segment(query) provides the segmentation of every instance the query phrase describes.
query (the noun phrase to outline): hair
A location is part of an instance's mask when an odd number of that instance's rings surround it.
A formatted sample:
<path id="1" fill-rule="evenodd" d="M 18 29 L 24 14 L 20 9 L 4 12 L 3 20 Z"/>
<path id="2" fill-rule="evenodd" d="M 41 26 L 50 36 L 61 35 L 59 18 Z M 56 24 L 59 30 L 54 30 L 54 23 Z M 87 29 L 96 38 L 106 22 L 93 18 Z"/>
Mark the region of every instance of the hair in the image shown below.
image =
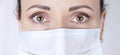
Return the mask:
<path id="1" fill-rule="evenodd" d="M 21 16 L 21 0 L 17 0 L 17 12 L 19 19 Z"/>
<path id="2" fill-rule="evenodd" d="M 18 3 L 17 7 L 17 11 L 19 19 L 21 16 L 21 0 L 17 0 L 17 5 Z M 105 9 L 105 7 L 104 0 L 100 0 L 100 12 L 102 13 Z"/>

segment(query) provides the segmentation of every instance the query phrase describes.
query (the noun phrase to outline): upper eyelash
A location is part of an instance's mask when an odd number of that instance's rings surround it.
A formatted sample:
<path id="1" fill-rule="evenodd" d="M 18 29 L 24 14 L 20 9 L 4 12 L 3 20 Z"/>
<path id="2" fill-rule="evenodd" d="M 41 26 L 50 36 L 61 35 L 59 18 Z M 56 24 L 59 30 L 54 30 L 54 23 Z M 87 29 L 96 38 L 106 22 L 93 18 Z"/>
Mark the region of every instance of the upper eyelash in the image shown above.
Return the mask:
<path id="1" fill-rule="evenodd" d="M 32 18 L 38 15 L 39 15 L 43 16 L 43 12 L 35 12 L 37 13 L 33 13 L 32 16 L 31 14 L 29 18 Z"/>
<path id="2" fill-rule="evenodd" d="M 90 15 L 87 14 L 83 12 L 78 12 L 78 14 L 76 16 L 84 15 L 85 16 L 88 18 L 90 18 Z"/>

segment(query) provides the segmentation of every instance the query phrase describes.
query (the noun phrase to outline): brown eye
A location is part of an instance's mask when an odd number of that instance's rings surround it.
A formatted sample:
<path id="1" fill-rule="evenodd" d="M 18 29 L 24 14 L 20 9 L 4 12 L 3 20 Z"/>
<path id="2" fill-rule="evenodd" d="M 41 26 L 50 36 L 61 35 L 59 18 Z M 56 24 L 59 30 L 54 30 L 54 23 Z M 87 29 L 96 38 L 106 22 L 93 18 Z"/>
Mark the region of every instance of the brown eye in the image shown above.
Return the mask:
<path id="1" fill-rule="evenodd" d="M 76 19 L 78 22 L 82 22 L 84 19 L 84 17 L 82 16 L 78 16 L 80 17 L 76 17 Z"/>
<path id="2" fill-rule="evenodd" d="M 89 18 L 83 15 L 79 16 L 74 17 L 73 21 L 76 22 L 81 23 L 85 23 Z"/>
<path id="3" fill-rule="evenodd" d="M 34 22 L 38 23 L 42 23 L 46 22 L 46 18 L 43 16 L 41 16 L 37 15 L 39 16 L 34 16 L 33 19 Z"/>

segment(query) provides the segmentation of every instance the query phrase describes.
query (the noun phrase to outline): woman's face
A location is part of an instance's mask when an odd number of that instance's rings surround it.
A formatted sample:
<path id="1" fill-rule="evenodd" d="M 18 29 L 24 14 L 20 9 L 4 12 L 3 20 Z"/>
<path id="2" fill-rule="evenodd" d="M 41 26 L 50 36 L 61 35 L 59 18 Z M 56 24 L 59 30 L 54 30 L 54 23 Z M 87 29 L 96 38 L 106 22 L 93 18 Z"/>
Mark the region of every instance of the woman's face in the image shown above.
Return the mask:
<path id="1" fill-rule="evenodd" d="M 21 16 L 20 25 L 21 25 L 20 27 L 22 31 L 39 30 L 53 29 L 57 28 L 61 28 L 76 29 L 87 29 L 96 28 L 100 28 L 101 17 L 100 4 L 100 0 L 21 0 Z"/>

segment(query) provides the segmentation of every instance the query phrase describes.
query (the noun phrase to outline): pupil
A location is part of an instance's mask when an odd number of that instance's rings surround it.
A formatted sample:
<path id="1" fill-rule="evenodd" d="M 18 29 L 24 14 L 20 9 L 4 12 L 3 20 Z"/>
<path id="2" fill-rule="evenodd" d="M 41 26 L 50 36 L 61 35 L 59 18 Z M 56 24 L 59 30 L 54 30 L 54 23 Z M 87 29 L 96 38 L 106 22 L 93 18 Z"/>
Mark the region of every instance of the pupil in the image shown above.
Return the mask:
<path id="1" fill-rule="evenodd" d="M 40 22 L 41 22 L 45 19 L 43 17 L 39 17 L 36 19 Z"/>
<path id="2" fill-rule="evenodd" d="M 84 18 L 82 17 L 77 17 L 77 21 L 81 22 Z"/>

